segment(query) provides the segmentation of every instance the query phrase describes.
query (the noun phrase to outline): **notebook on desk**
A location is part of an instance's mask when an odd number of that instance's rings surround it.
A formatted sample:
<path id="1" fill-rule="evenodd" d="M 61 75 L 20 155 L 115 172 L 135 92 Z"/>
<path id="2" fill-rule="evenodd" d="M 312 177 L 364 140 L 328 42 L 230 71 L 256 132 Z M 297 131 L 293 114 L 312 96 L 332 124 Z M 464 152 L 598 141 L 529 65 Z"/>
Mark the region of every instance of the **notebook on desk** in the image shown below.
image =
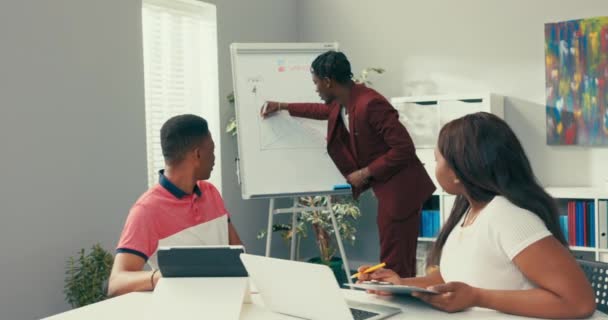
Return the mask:
<path id="1" fill-rule="evenodd" d="M 265 257 L 246 254 L 241 254 L 241 259 L 247 270 L 251 279 L 264 303 L 265 307 L 274 312 L 306 319 L 359 320 L 374 320 L 383 319 L 400 312 L 402 309 L 376 304 L 371 304 L 354 301 L 346 300 L 330 268 L 324 265 L 313 264 Z"/>

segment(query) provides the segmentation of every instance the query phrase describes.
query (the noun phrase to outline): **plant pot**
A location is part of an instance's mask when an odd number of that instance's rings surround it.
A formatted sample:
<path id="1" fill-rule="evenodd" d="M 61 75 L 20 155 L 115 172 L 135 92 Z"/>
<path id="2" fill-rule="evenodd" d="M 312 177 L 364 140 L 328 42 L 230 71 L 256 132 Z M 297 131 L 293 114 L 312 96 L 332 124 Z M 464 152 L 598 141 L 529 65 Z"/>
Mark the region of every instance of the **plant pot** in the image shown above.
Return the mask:
<path id="1" fill-rule="evenodd" d="M 342 259 L 338 257 L 334 257 L 330 260 L 329 264 L 323 262 L 320 257 L 314 257 L 308 260 L 309 263 L 322 264 L 329 266 L 333 272 L 337 282 L 341 288 L 343 284 L 348 282 L 344 271 Z"/>

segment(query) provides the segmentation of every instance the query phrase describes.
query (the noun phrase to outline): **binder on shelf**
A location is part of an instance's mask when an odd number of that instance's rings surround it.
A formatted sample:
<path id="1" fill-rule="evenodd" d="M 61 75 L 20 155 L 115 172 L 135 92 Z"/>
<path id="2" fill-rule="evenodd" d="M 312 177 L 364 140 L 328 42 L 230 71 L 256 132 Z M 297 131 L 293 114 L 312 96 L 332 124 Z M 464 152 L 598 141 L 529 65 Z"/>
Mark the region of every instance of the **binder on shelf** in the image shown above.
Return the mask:
<path id="1" fill-rule="evenodd" d="M 426 223 L 426 237 L 432 237 L 433 232 L 432 227 L 433 229 L 433 216 L 432 211 L 426 211 L 427 218 Z"/>
<path id="2" fill-rule="evenodd" d="M 569 237 L 568 235 L 569 242 L 568 242 L 570 246 L 575 246 L 576 244 L 576 225 L 575 206 L 575 202 L 569 200 L 568 205 L 568 218 L 569 228 L 568 226 Z"/>
<path id="3" fill-rule="evenodd" d="M 608 228 L 607 224 L 608 212 L 608 205 L 607 207 L 608 202 L 604 200 L 598 201 L 598 221 L 599 243 L 599 247 L 604 249 L 608 248 Z"/>
<path id="4" fill-rule="evenodd" d="M 580 202 L 576 201 L 578 202 L 575 202 L 575 212 L 576 220 L 575 224 L 576 230 L 576 246 L 584 246 L 584 235 L 585 237 L 584 229 L 584 225 L 583 210 L 582 210 Z"/>
<path id="5" fill-rule="evenodd" d="M 440 212 L 437 210 L 423 210 L 421 214 L 421 221 L 420 225 L 419 232 L 420 237 L 431 238 L 437 236 L 439 230 L 440 220 Z"/>
<path id="6" fill-rule="evenodd" d="M 432 237 L 437 237 L 440 229 L 440 211 L 436 210 L 433 214 L 433 233 Z"/>
<path id="7" fill-rule="evenodd" d="M 590 247 L 594 247 L 596 246 L 595 239 L 595 228 L 596 230 L 594 212 L 595 207 L 595 203 L 592 201 L 587 201 L 587 218 L 588 224 L 585 225 L 588 226 L 588 246 Z"/>
<path id="8" fill-rule="evenodd" d="M 423 237 L 428 237 L 428 212 L 425 210 L 423 210 L 421 214 L 420 231 L 420 236 Z"/>
<path id="9" fill-rule="evenodd" d="M 565 238 L 567 243 L 569 243 L 569 220 L 567 215 L 560 215 L 559 218 L 560 227 L 563 234 Z"/>
<path id="10" fill-rule="evenodd" d="M 427 211 L 422 211 L 422 217 L 421 221 L 422 231 L 422 237 L 427 237 L 428 235 L 427 231 L 428 221 L 428 215 Z"/>
<path id="11" fill-rule="evenodd" d="M 585 201 L 579 201 L 579 206 L 582 213 L 582 226 L 583 234 L 582 245 L 586 247 L 589 246 L 589 226 L 590 224 L 588 218 L 588 213 L 587 206 Z"/>

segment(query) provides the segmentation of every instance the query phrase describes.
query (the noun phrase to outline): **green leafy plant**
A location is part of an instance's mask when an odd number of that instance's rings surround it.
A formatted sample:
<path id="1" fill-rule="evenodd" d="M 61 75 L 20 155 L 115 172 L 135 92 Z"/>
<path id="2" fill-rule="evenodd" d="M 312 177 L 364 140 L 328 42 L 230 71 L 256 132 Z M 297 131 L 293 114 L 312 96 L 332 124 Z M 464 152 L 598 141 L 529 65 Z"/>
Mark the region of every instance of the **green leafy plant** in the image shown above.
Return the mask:
<path id="1" fill-rule="evenodd" d="M 367 86 L 371 86 L 373 83 L 368 79 L 371 72 L 372 73 L 383 74 L 386 70 L 382 68 L 373 67 L 369 67 L 364 69 L 359 73 L 360 74 L 353 77 L 353 81 L 364 84 Z"/>
<path id="2" fill-rule="evenodd" d="M 236 119 L 235 117 L 231 117 L 228 122 L 226 126 L 226 132 L 230 134 L 232 136 L 236 136 L 237 134 L 237 124 Z M 234 94 L 232 91 L 226 98 L 230 105 L 234 107 L 234 100 L 235 102 Z"/>
<path id="3" fill-rule="evenodd" d="M 113 257 L 109 252 L 102 248 L 100 244 L 95 244 L 87 254 L 83 248 L 75 257 L 70 257 L 67 261 L 64 291 L 66 301 L 74 308 L 80 307 L 106 299 L 105 284 L 109 277 L 113 262 Z"/>
<path id="4" fill-rule="evenodd" d="M 335 243 L 335 231 L 333 227 L 329 210 L 312 210 L 299 213 L 294 230 L 290 224 L 274 224 L 271 230 L 281 232 L 282 239 L 289 241 L 294 235 L 298 235 L 304 238 L 308 237 L 309 227 L 313 230 L 317 246 L 319 250 L 319 256 L 321 263 L 329 264 L 336 253 L 337 249 Z M 330 197 L 332 201 L 332 209 L 334 213 L 341 238 L 352 245 L 356 239 L 356 220 L 360 217 L 361 213 L 358 206 L 358 202 L 354 200 L 349 196 L 303 196 L 298 199 L 298 207 L 305 207 L 309 208 L 322 207 L 327 207 L 327 203 Z M 266 235 L 266 231 L 263 230 L 258 233 L 258 239 L 263 239 Z"/>

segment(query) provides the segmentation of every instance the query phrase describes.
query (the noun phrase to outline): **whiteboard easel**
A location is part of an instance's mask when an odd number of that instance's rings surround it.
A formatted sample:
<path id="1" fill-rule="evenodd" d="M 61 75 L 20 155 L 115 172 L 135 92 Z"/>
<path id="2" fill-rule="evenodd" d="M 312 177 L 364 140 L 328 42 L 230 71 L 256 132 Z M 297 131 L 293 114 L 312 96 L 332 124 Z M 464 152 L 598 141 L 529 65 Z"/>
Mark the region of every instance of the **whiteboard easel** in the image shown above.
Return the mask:
<path id="1" fill-rule="evenodd" d="M 311 63 L 319 55 L 330 50 L 338 51 L 338 43 L 234 43 L 230 45 L 236 118 L 239 132 L 237 136 L 238 148 L 237 170 L 243 199 L 270 198 L 266 251 L 266 256 L 270 256 L 270 246 L 272 235 L 273 215 L 281 213 L 292 213 L 292 228 L 296 223 L 298 214 L 312 208 L 297 208 L 297 197 L 304 195 L 329 195 L 344 194 L 344 191 L 335 191 L 335 186 L 347 183 L 326 151 L 327 121 L 291 117 L 285 113 L 279 113 L 267 119 L 260 118 L 260 109 L 265 102 L 270 100 L 286 102 L 322 102 L 315 91 L 310 72 Z M 330 201 L 327 206 L 320 209 L 329 210 L 338 245 L 347 277 L 351 284 L 349 266 Z M 274 207 L 277 198 L 294 198 L 294 206 L 290 208 L 278 209 Z M 291 259 L 295 258 L 295 236 L 291 243 Z"/>
<path id="2" fill-rule="evenodd" d="M 235 111 L 238 128 L 238 168 L 242 199 L 267 198 L 277 197 L 281 198 L 305 194 L 325 194 L 334 190 L 334 186 L 346 183 L 345 179 L 336 167 L 326 151 L 327 121 L 292 117 L 287 112 L 281 112 L 265 119 L 260 116 L 260 110 L 264 103 L 269 100 L 287 102 L 322 102 L 315 90 L 310 71 L 311 64 L 318 55 L 338 48 L 337 43 L 232 43 L 231 50 Z"/>
<path id="3" fill-rule="evenodd" d="M 351 279 L 349 263 L 346 255 L 335 216 L 332 208 L 331 195 L 323 195 L 328 197 L 327 205 L 318 207 L 298 207 L 298 197 L 293 197 L 293 206 L 289 208 L 275 208 L 275 200 L 278 198 L 270 198 L 269 207 L 265 256 L 269 258 L 271 251 L 271 247 L 273 219 L 275 214 L 290 213 L 292 214 L 292 223 L 291 227 L 292 233 L 290 249 L 290 259 L 295 261 L 296 243 L 297 233 L 295 229 L 297 221 L 297 215 L 302 212 L 317 210 L 328 210 L 330 215 L 334 232 L 343 264 L 343 267 L 348 283 L 353 284 Z"/>

